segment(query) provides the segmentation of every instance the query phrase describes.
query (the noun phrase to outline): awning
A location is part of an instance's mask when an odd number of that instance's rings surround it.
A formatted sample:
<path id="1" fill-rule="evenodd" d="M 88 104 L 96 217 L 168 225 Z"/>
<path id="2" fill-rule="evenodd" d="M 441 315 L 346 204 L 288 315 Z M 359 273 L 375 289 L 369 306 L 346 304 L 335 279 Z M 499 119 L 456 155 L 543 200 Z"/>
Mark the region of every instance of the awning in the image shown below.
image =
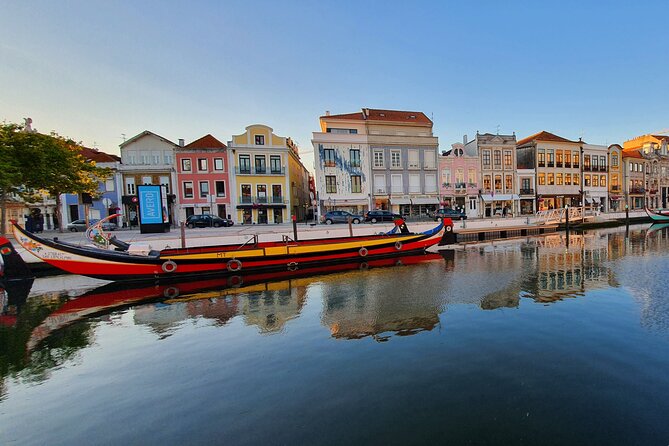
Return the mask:
<path id="1" fill-rule="evenodd" d="M 515 194 L 497 194 L 493 195 L 489 194 L 484 194 L 480 196 L 482 198 L 484 202 L 505 201 L 519 200 L 519 195 Z"/>
<path id="2" fill-rule="evenodd" d="M 621 197 L 616 195 L 612 195 L 611 197 L 610 195 L 610 199 L 613 201 L 617 201 L 620 200 Z"/>
<path id="3" fill-rule="evenodd" d="M 391 198 L 391 204 L 396 205 L 394 204 L 401 205 L 408 205 L 412 204 L 416 205 L 425 204 L 431 204 L 438 205 L 439 201 L 438 197 L 424 198 Z"/>

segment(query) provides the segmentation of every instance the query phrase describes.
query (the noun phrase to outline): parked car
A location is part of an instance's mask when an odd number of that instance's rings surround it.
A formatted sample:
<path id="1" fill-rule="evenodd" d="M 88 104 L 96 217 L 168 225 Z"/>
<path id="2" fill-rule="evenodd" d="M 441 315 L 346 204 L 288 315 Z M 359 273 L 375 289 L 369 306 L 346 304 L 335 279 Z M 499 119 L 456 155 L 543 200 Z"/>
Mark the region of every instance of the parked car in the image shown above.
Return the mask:
<path id="1" fill-rule="evenodd" d="M 450 218 L 454 220 L 466 220 L 467 216 L 464 212 L 454 209 L 448 208 L 443 209 L 439 209 L 429 215 L 437 222 L 440 218 Z"/>
<path id="2" fill-rule="evenodd" d="M 349 217 L 353 224 L 357 224 L 363 221 L 364 217 L 359 215 L 352 214 L 346 211 L 329 211 L 324 215 L 323 220 L 325 224 L 340 223 L 348 223 Z"/>
<path id="3" fill-rule="evenodd" d="M 198 228 L 209 227 L 228 227 L 233 225 L 235 223 L 231 220 L 222 218 L 214 215 L 206 214 L 202 214 L 198 215 L 192 215 L 187 218 L 186 222 L 186 226 L 189 228 L 200 227 Z"/>
<path id="4" fill-rule="evenodd" d="M 364 221 L 374 223 L 381 221 L 393 221 L 397 219 L 402 219 L 404 218 L 400 215 L 387 210 L 373 210 L 366 213 Z"/>
<path id="5" fill-rule="evenodd" d="M 86 224 L 85 219 L 79 219 L 67 224 L 66 229 L 72 232 L 84 232 L 87 228 Z M 107 221 L 102 223 L 102 229 L 106 231 L 113 231 L 117 229 L 117 225 L 112 222 Z M 89 226 L 95 225 L 100 219 L 89 219 Z"/>

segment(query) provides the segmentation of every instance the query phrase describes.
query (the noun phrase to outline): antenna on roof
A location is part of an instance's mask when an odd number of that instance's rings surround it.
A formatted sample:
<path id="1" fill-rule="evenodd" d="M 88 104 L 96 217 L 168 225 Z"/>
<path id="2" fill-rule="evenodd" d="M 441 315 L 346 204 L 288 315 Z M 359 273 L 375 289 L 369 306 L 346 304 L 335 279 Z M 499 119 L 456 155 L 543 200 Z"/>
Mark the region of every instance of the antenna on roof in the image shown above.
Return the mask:
<path id="1" fill-rule="evenodd" d="M 499 135 L 500 126 L 498 123 L 497 128 L 497 135 Z"/>
<path id="2" fill-rule="evenodd" d="M 121 135 L 123 142 L 127 141 L 126 140 L 126 135 L 127 134 L 123 133 Z"/>

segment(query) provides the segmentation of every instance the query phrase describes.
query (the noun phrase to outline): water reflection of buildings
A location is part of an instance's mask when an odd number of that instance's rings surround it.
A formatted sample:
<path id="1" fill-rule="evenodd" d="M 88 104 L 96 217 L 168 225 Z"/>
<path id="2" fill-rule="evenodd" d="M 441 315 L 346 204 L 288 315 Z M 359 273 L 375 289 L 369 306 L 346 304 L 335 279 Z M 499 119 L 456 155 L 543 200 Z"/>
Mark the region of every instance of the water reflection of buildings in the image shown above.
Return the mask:
<path id="1" fill-rule="evenodd" d="M 306 299 L 306 279 L 292 279 L 285 281 L 253 285 L 236 288 L 184 296 L 159 303 L 135 307 L 133 316 L 135 323 L 149 326 L 156 332 L 162 335 L 169 335 L 174 327 L 186 319 L 203 318 L 212 321 L 217 325 L 224 325 L 237 316 L 243 316 L 246 325 L 256 325 L 262 333 L 270 333 L 282 330 L 286 323 L 299 315 Z"/>

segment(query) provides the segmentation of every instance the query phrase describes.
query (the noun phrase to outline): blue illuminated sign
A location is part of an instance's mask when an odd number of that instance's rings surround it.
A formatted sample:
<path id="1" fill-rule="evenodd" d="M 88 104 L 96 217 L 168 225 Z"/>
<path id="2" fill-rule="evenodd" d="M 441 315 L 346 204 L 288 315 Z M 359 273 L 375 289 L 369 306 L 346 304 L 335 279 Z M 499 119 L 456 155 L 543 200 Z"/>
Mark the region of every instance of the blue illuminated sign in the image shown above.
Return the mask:
<path id="1" fill-rule="evenodd" d="M 138 186 L 139 210 L 140 224 L 162 224 L 164 220 L 163 217 L 162 207 L 161 186 L 144 185 L 142 186 Z"/>

